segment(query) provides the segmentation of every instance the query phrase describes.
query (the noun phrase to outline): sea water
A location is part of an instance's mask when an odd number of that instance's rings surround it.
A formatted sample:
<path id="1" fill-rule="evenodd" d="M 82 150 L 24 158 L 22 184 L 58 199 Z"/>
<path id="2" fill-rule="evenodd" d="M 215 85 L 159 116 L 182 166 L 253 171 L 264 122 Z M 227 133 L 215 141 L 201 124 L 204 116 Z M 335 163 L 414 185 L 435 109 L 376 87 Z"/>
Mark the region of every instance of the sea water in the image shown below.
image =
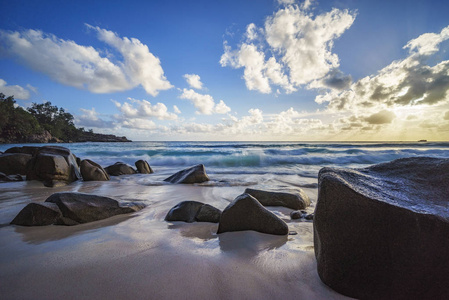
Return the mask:
<path id="1" fill-rule="evenodd" d="M 134 166 L 135 161 L 142 159 L 148 161 L 152 168 L 162 174 L 166 174 L 198 164 L 204 164 L 209 175 L 230 175 L 257 174 L 294 175 L 306 178 L 316 178 L 321 167 L 340 167 L 359 168 L 400 158 L 423 156 L 449 158 L 449 142 L 425 142 L 409 143 L 403 142 L 381 143 L 373 142 L 369 143 L 283 142 L 142 142 L 120 143 L 87 143 L 49 144 L 66 147 L 71 150 L 74 154 L 82 159 L 88 158 L 105 167 L 120 161 Z M 0 152 L 14 146 L 25 146 L 4 144 L 0 146 Z"/>

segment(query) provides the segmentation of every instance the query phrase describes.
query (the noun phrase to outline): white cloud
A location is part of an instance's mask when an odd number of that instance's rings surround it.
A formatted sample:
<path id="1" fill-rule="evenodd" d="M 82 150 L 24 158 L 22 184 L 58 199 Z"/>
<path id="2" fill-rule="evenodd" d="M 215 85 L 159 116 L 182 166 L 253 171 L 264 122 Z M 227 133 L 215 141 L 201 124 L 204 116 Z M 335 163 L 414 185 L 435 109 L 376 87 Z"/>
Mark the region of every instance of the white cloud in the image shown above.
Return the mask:
<path id="1" fill-rule="evenodd" d="M 128 119 L 122 121 L 121 126 L 125 128 L 133 129 L 148 130 L 152 130 L 158 128 L 158 127 L 152 120 L 142 119 Z"/>
<path id="2" fill-rule="evenodd" d="M 128 90 L 140 85 L 151 95 L 156 96 L 160 90 L 170 89 L 172 85 L 166 80 L 159 59 L 149 52 L 148 47 L 135 38 L 121 38 L 114 32 L 86 25 L 97 32 L 98 38 L 117 50 L 122 55 L 123 61 L 117 59 L 117 63 L 113 63 L 108 57 L 102 56 L 100 52 L 92 47 L 79 45 L 73 41 L 60 39 L 54 35 L 31 29 L 20 32 L 13 32 L 0 30 L 0 51 L 15 58 L 25 65 L 37 71 L 44 73 L 54 80 L 63 84 L 81 89 L 86 89 L 95 93 L 107 93 Z"/>
<path id="3" fill-rule="evenodd" d="M 432 66 L 426 65 L 426 58 L 437 53 L 439 44 L 443 41 L 449 39 L 449 26 L 442 30 L 440 34 L 426 33 L 406 44 L 406 48 L 410 49 L 409 56 L 404 59 L 393 62 L 374 75 L 365 77 L 351 84 L 348 89 L 341 91 L 334 90 L 318 96 L 314 100 L 318 103 L 328 103 L 328 109 L 340 111 L 349 110 L 371 111 L 388 108 L 394 108 L 406 106 L 435 105 L 449 101 L 449 60 L 442 61 Z"/>
<path id="4" fill-rule="evenodd" d="M 170 113 L 167 108 L 165 104 L 159 102 L 153 106 L 148 100 L 139 100 L 131 98 L 127 98 L 129 102 L 125 102 L 122 104 L 116 101 L 113 102 L 125 118 L 140 118 L 144 119 L 149 118 L 155 118 L 161 120 L 174 120 L 179 117 L 174 113 Z"/>
<path id="5" fill-rule="evenodd" d="M 277 0 L 279 4 L 283 5 L 296 3 L 295 2 L 295 0 Z"/>
<path id="6" fill-rule="evenodd" d="M 181 112 L 179 108 L 175 105 L 173 105 L 173 110 L 175 114 L 181 114 Z"/>
<path id="7" fill-rule="evenodd" d="M 190 87 L 201 90 L 203 88 L 203 84 L 200 79 L 200 76 L 195 74 L 186 74 L 182 76 L 186 79 L 186 80 Z"/>
<path id="8" fill-rule="evenodd" d="M 30 92 L 26 89 L 18 85 L 7 85 L 6 81 L 2 79 L 0 79 L 0 92 L 4 94 L 7 97 L 12 96 L 16 99 L 24 100 L 28 100 L 30 97 Z M 27 84 L 27 88 L 29 88 L 28 86 Z"/>
<path id="9" fill-rule="evenodd" d="M 287 6 L 279 10 L 265 21 L 264 28 L 259 29 L 252 23 L 247 26 L 247 30 L 245 34 L 247 41 L 241 44 L 234 51 L 225 40 L 224 51 L 219 63 L 224 67 L 229 66 L 233 68 L 244 68 L 244 79 L 248 90 L 256 90 L 263 93 L 271 93 L 271 84 L 280 86 L 288 93 L 294 91 L 299 87 L 324 78 L 332 72 L 338 73 L 339 61 L 338 56 L 332 52 L 334 41 L 344 33 L 354 22 L 356 13 L 345 10 L 334 9 L 329 12 L 314 16 L 306 11 L 313 2 L 307 1 L 300 7 L 281 1 Z M 274 54 L 267 59 L 264 54 L 269 52 Z M 256 43 L 255 39 L 260 36 L 264 38 Z M 321 84 L 327 87 L 325 81 Z"/>
<path id="10" fill-rule="evenodd" d="M 198 109 L 197 113 L 200 114 L 210 115 L 215 113 L 218 114 L 224 114 L 230 112 L 231 110 L 224 102 L 223 100 L 220 100 L 218 104 L 216 104 L 212 96 L 205 94 L 200 94 L 191 89 L 183 89 L 183 91 L 179 98 L 183 99 L 187 99 Z"/>
<path id="11" fill-rule="evenodd" d="M 106 121 L 100 118 L 98 112 L 93 108 L 90 110 L 82 108 L 80 108 L 83 114 L 79 116 L 75 116 L 75 122 L 77 126 L 87 127 L 100 128 L 111 128 L 115 126 L 114 122 L 110 121 Z"/>

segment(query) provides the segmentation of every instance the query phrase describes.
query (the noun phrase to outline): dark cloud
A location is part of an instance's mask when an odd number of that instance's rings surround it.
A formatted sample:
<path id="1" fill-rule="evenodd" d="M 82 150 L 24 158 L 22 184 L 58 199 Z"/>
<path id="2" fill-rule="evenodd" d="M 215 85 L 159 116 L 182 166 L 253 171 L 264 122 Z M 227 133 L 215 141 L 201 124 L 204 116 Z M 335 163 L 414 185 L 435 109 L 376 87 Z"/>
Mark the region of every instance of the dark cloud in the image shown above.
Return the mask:
<path id="1" fill-rule="evenodd" d="M 326 86 L 333 89 L 342 90 L 349 88 L 352 82 L 352 77 L 349 75 L 344 75 L 340 70 L 336 69 L 334 69 L 325 77 L 323 81 L 325 85 Z"/>

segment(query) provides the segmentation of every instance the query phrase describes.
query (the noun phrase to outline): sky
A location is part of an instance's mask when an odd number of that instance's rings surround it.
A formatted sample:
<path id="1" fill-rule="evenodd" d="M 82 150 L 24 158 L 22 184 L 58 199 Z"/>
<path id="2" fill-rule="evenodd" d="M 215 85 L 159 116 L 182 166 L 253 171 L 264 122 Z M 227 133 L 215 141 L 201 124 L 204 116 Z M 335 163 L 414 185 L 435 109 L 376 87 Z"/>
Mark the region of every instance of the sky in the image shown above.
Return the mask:
<path id="1" fill-rule="evenodd" d="M 76 125 L 96 132 L 124 136 L 136 141 L 412 141 L 420 140 L 449 141 L 449 1 L 379 1 L 347 0 L 323 1 L 266 0 L 120 1 L 28 1 L 0 1 L 0 92 L 7 96 L 14 95 L 18 105 L 24 107 L 48 101 L 72 114 Z"/>

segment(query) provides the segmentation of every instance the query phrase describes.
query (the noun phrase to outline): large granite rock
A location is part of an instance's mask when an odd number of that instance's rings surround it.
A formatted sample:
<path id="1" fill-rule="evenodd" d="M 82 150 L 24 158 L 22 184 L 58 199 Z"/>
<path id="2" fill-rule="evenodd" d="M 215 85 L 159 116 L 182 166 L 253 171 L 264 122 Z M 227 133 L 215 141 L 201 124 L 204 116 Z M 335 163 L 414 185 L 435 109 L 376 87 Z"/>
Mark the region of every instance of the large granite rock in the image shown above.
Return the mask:
<path id="1" fill-rule="evenodd" d="M 139 173 L 144 174 L 150 174 L 154 173 L 151 167 L 150 166 L 147 161 L 143 160 L 139 160 L 135 162 L 135 165 Z"/>
<path id="2" fill-rule="evenodd" d="M 19 213 L 10 224 L 26 226 L 38 226 L 55 224 L 60 225 L 76 225 L 82 223 L 86 223 L 104 219 L 117 215 L 135 212 L 143 208 L 145 205 L 131 202 L 121 204 L 116 200 L 106 197 L 81 193 L 66 192 L 62 193 L 56 193 L 52 195 L 43 203 L 30 203 L 23 209 Z"/>
<path id="3" fill-rule="evenodd" d="M 226 232 L 252 230 L 263 233 L 279 235 L 287 235 L 289 231 L 286 223 L 264 207 L 263 207 L 259 201 L 249 194 L 243 194 L 234 199 L 223 211 L 219 223 L 218 234 Z"/>
<path id="4" fill-rule="evenodd" d="M 128 175 L 135 174 L 137 173 L 135 169 L 134 169 L 130 166 L 129 165 L 122 162 L 117 162 L 113 165 L 109 166 L 103 169 L 110 175 L 113 176 Z"/>
<path id="5" fill-rule="evenodd" d="M 45 186 L 50 187 L 68 184 L 81 178 L 80 170 L 76 161 L 76 157 L 72 154 L 70 150 L 66 148 L 57 146 L 45 146 L 39 148 L 34 154 L 32 158 L 27 165 L 26 176 L 26 180 L 39 180 L 43 182 Z"/>
<path id="6" fill-rule="evenodd" d="M 417 157 L 396 160 L 388 163 L 380 164 L 363 169 L 345 169 L 323 168 L 319 174 L 319 192 L 314 219 L 314 239 L 318 273 L 323 282 L 341 294 L 360 299 L 449 299 L 449 159 Z"/>
<path id="7" fill-rule="evenodd" d="M 277 190 L 269 191 L 246 188 L 245 193 L 249 194 L 258 200 L 262 205 L 267 206 L 282 206 L 296 210 L 303 209 L 310 205 L 310 200 L 303 190 L 298 188 L 296 189 L 290 189 L 282 191 Z"/>
<path id="8" fill-rule="evenodd" d="M 183 201 L 178 204 L 171 209 L 167 214 L 165 218 L 166 221 L 183 221 L 189 223 L 196 222 L 205 222 L 218 223 L 220 220 L 221 210 L 218 209 L 210 205 L 195 201 Z"/>
<path id="9" fill-rule="evenodd" d="M 209 177 L 206 173 L 205 168 L 203 164 L 199 164 L 190 168 L 180 171 L 165 179 L 164 180 L 164 181 L 172 183 L 183 184 L 189 184 L 200 183 L 204 182 L 209 181 Z"/>
<path id="10" fill-rule="evenodd" d="M 88 159 L 87 159 L 80 161 L 80 170 L 84 181 L 106 181 L 110 180 L 110 178 L 106 171 L 98 164 Z"/>
<path id="11" fill-rule="evenodd" d="M 33 155 L 22 153 L 5 153 L 0 156 L 0 172 L 1 172 L 7 175 L 12 175 L 17 174 L 26 175 L 26 168 L 27 164 L 31 159 Z"/>

